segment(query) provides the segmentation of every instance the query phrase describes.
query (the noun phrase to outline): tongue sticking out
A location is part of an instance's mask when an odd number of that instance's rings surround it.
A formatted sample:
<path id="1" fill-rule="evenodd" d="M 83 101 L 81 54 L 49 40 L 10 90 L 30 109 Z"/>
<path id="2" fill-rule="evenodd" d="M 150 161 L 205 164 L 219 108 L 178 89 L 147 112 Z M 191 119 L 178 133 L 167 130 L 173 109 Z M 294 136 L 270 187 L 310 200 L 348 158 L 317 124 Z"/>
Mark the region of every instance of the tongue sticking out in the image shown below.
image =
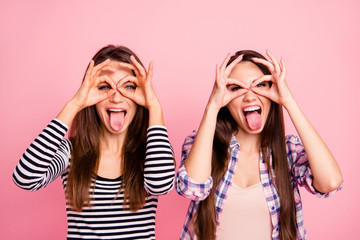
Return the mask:
<path id="1" fill-rule="evenodd" d="M 245 117 L 246 117 L 247 122 L 250 129 L 255 131 L 261 128 L 261 115 L 256 111 L 251 111 L 253 112 L 248 112 Z"/>
<path id="2" fill-rule="evenodd" d="M 113 129 L 113 130 L 118 131 L 123 127 L 125 116 L 125 112 L 121 111 L 123 112 L 110 112 L 110 124 Z"/>

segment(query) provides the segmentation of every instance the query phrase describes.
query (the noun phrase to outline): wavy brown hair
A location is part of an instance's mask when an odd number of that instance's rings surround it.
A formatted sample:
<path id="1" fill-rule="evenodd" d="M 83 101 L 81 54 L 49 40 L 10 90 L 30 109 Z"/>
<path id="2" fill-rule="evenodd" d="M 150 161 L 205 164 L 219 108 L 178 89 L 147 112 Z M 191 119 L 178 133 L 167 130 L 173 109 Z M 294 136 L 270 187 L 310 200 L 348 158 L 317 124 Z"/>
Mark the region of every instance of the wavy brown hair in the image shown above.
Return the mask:
<path id="1" fill-rule="evenodd" d="M 269 113 L 263 130 L 261 133 L 261 150 L 266 164 L 270 171 L 270 158 L 268 149 L 272 149 L 272 165 L 275 172 L 270 172 L 272 179 L 276 179 L 276 185 L 280 200 L 280 240 L 291 240 L 296 239 L 297 232 L 296 225 L 296 209 L 293 188 L 290 181 L 289 165 L 287 159 L 285 140 L 285 131 L 282 106 L 272 101 Z M 213 187 L 208 197 L 204 200 L 200 202 L 194 219 L 194 230 L 199 240 L 215 240 L 217 224 L 216 218 L 215 199 L 215 193 L 219 185 L 227 170 L 229 155 L 228 149 L 231 140 L 232 134 L 236 134 L 238 127 L 236 122 L 231 115 L 227 107 L 222 107 L 218 113 L 216 126 L 213 143 L 211 175 L 213 179 Z M 243 55 L 242 61 L 249 61 L 253 63 L 266 75 L 271 74 L 268 68 L 264 65 L 253 61 L 253 57 L 265 59 L 265 57 L 255 51 L 247 50 L 235 52 L 228 64 L 235 60 L 238 56 Z"/>
<path id="2" fill-rule="evenodd" d="M 84 206 L 90 206 L 91 194 L 90 184 L 95 181 L 100 153 L 100 142 L 99 138 L 102 132 L 102 124 L 94 105 L 81 110 L 75 117 L 71 125 L 69 133 L 69 137 L 72 144 L 71 162 L 66 187 L 66 197 L 69 204 L 75 211 L 81 211 Z M 136 113 L 128 128 L 123 147 L 122 156 L 123 161 L 121 165 L 122 178 L 120 190 L 124 189 L 124 202 L 128 202 L 129 207 L 131 211 L 135 211 L 142 207 L 145 203 L 146 192 L 144 186 L 144 166 L 146 143 L 146 136 L 149 123 L 149 114 L 147 109 L 138 105 Z M 99 50 L 93 58 L 95 66 L 108 59 L 132 64 L 130 57 L 132 54 L 140 64 L 143 65 L 138 57 L 128 47 L 109 45 Z"/>

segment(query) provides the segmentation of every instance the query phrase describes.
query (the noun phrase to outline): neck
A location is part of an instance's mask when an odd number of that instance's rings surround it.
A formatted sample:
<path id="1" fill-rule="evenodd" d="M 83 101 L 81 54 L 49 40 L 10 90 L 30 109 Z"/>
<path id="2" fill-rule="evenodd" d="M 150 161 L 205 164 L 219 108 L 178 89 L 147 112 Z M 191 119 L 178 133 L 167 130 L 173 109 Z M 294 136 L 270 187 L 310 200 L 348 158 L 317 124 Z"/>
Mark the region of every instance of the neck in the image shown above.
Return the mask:
<path id="1" fill-rule="evenodd" d="M 240 129 L 236 134 L 235 137 L 241 147 L 241 152 L 254 153 L 259 153 L 261 145 L 261 140 L 260 133 L 258 134 L 250 134 L 245 132 Z"/>
<path id="2" fill-rule="evenodd" d="M 120 156 L 121 156 L 124 142 L 126 136 L 126 132 L 121 134 L 113 134 L 105 130 L 101 133 L 100 140 L 100 155 L 104 154 L 105 152 L 107 155 Z"/>

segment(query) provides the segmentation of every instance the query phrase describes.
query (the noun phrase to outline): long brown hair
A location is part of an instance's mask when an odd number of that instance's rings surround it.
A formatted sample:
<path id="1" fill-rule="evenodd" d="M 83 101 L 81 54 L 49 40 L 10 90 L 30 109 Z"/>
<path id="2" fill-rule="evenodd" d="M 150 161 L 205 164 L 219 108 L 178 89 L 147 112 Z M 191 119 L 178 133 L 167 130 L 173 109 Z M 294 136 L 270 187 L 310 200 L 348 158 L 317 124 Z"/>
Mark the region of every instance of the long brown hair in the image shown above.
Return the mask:
<path id="1" fill-rule="evenodd" d="M 99 139 L 102 129 L 102 125 L 94 105 L 81 110 L 75 117 L 70 128 L 69 134 L 72 145 L 72 153 L 69 173 L 66 186 L 66 193 L 67 201 L 74 210 L 81 211 L 84 206 L 90 206 L 90 187 L 96 175 L 100 153 L 100 143 Z M 144 186 L 144 166 L 146 143 L 146 137 L 149 119 L 149 114 L 147 109 L 141 106 L 137 106 L 137 111 L 133 119 L 128 128 L 123 148 L 123 158 L 122 171 L 122 180 L 120 189 L 124 188 L 124 207 L 126 202 L 129 204 L 130 210 L 135 211 L 142 207 L 145 202 L 146 192 Z M 99 50 L 93 58 L 95 65 L 99 64 L 107 59 L 129 63 L 132 63 L 129 56 L 133 55 L 141 65 L 143 65 L 138 57 L 128 47 L 109 45 Z"/>
<path id="2" fill-rule="evenodd" d="M 261 151 L 269 171 L 271 171 L 270 164 L 270 155 L 269 148 L 272 152 L 272 165 L 275 173 L 271 173 L 272 179 L 276 179 L 276 185 L 280 200 L 280 240 L 296 239 L 297 232 L 296 227 L 296 209 L 293 189 L 290 180 L 289 166 L 287 159 L 285 140 L 285 131 L 282 106 L 272 101 L 268 117 L 261 135 Z M 200 202 L 194 220 L 194 230 L 199 240 L 216 240 L 216 230 L 217 226 L 215 204 L 215 193 L 220 183 L 226 172 L 228 164 L 229 154 L 228 150 L 232 135 L 237 133 L 237 124 L 231 115 L 227 107 L 222 107 L 218 113 L 216 126 L 213 143 L 212 160 L 212 168 L 211 175 L 213 179 L 213 186 L 209 195 L 206 199 Z M 247 50 L 235 52 L 228 64 L 235 60 L 238 56 L 243 55 L 243 61 L 249 61 L 257 65 L 262 72 L 266 75 L 271 74 L 267 67 L 262 64 L 254 62 L 251 58 L 255 57 L 265 59 L 265 57 L 255 51 Z"/>

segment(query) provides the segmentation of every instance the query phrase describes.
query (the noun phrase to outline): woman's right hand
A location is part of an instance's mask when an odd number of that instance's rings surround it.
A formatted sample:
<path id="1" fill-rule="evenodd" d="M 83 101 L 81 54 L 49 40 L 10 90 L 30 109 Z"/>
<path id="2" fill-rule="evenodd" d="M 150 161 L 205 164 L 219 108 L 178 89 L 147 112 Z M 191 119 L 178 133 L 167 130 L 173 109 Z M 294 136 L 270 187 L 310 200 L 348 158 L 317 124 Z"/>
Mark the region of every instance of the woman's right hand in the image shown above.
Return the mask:
<path id="1" fill-rule="evenodd" d="M 221 65 L 220 67 L 216 66 L 216 80 L 201 122 L 195 139 L 192 147 L 185 161 L 185 166 L 188 176 L 197 183 L 204 183 L 209 180 L 211 173 L 211 164 L 213 144 L 214 135 L 216 127 L 217 117 L 219 110 L 235 98 L 240 96 L 249 90 L 247 86 L 241 83 L 238 80 L 229 78 L 229 76 L 234 67 L 242 60 L 242 56 L 237 57 L 234 61 L 227 66 L 231 56 L 228 55 Z M 236 85 L 238 90 L 233 91 L 231 85 Z"/>
<path id="2" fill-rule="evenodd" d="M 114 72 L 115 70 L 108 65 L 110 61 L 109 59 L 95 66 L 94 67 L 94 62 L 92 59 L 91 61 L 85 75 L 84 80 L 82 84 L 72 99 L 66 104 L 62 110 L 56 117 L 56 118 L 69 126 L 72 121 L 78 112 L 85 108 L 93 105 L 112 96 L 116 91 L 116 86 L 110 78 L 105 75 L 100 76 L 101 71 L 105 71 Z"/>
<path id="3" fill-rule="evenodd" d="M 232 56 L 228 55 L 223 62 L 220 67 L 216 66 L 216 78 L 212 92 L 209 99 L 208 106 L 212 106 L 219 110 L 223 107 L 227 105 L 233 99 L 242 95 L 247 92 L 249 88 L 238 80 L 229 78 L 229 76 L 234 67 L 242 60 L 242 55 L 236 58 L 231 64 L 227 65 L 231 57 Z M 237 85 L 240 89 L 236 91 L 231 91 L 228 87 L 231 85 Z"/>
<path id="4" fill-rule="evenodd" d="M 73 98 L 73 102 L 80 110 L 93 105 L 112 96 L 116 91 L 116 86 L 110 78 L 105 75 L 99 76 L 102 71 L 114 72 L 115 70 L 108 65 L 110 63 L 110 59 L 108 59 L 103 62 L 95 66 L 94 67 L 94 62 L 92 59 L 85 75 L 84 80 L 81 86 L 76 93 Z M 104 85 L 102 90 L 99 89 L 103 82 Z"/>

